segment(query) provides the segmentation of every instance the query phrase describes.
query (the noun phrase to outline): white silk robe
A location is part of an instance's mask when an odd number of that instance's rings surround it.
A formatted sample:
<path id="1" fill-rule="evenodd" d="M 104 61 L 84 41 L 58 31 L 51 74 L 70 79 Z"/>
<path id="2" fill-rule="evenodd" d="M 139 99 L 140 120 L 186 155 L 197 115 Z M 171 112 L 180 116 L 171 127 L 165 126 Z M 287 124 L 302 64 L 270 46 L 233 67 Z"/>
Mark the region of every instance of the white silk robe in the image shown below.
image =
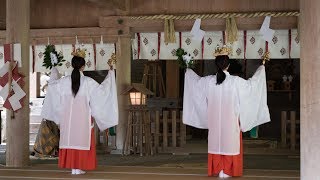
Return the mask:
<path id="1" fill-rule="evenodd" d="M 216 85 L 216 75 L 212 76 L 200 77 L 190 69 L 188 69 L 185 75 L 183 111 L 183 123 L 198 128 L 207 129 L 209 130 L 208 139 L 208 153 L 212 154 L 233 155 L 238 155 L 240 152 L 240 131 L 246 132 L 259 125 L 270 121 L 270 116 L 267 104 L 267 95 L 266 84 L 265 67 L 261 65 L 250 80 L 245 80 L 237 76 L 233 76 L 226 72 L 226 78 L 221 85 Z"/>
<path id="2" fill-rule="evenodd" d="M 84 76 L 81 72 L 80 85 L 79 91 L 76 96 L 73 96 L 71 86 L 71 76 L 67 76 L 61 79 L 57 80 L 57 70 L 53 69 L 46 96 L 41 113 L 43 118 L 49 120 L 54 121 L 55 123 L 60 125 L 60 149 L 66 149 L 89 150 L 91 141 L 91 129 L 93 125 L 91 122 L 91 116 L 94 118 L 100 130 L 104 130 L 118 124 L 118 105 L 114 71 L 110 70 L 104 81 L 100 84 L 91 78 Z"/>

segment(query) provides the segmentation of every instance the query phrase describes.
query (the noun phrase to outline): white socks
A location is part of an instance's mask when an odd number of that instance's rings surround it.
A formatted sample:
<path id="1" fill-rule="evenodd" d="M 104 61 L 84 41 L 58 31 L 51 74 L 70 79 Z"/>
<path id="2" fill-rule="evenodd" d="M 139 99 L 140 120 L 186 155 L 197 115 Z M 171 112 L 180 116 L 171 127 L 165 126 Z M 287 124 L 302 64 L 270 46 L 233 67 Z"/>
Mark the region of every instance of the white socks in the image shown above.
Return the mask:
<path id="1" fill-rule="evenodd" d="M 223 172 L 223 170 L 221 170 L 219 174 L 219 177 L 221 178 L 225 178 L 232 177 L 228 175 Z"/>
<path id="2" fill-rule="evenodd" d="M 80 169 L 72 169 L 72 170 L 71 174 L 74 175 L 85 174 L 86 172 Z"/>

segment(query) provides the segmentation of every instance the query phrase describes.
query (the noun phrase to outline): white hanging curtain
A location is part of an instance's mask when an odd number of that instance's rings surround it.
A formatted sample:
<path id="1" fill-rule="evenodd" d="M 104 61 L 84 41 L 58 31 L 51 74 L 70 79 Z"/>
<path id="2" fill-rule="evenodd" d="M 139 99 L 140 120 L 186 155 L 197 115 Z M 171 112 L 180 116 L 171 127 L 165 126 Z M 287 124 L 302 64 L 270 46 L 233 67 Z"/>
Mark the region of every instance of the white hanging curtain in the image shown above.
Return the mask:
<path id="1" fill-rule="evenodd" d="M 213 52 L 217 45 L 222 46 L 225 38 L 222 31 L 207 31 L 202 41 L 193 41 L 189 32 L 176 32 L 176 42 L 174 43 L 165 44 L 164 41 L 163 33 L 137 33 L 132 41 L 132 49 L 133 59 L 144 59 L 153 60 L 157 59 L 170 60 L 176 60 L 175 52 L 180 46 L 187 52 L 196 59 L 214 59 Z M 245 59 L 244 55 L 246 54 L 246 59 L 261 59 L 261 56 L 268 50 L 272 59 L 300 58 L 300 47 L 297 30 L 291 30 L 291 34 L 288 30 L 276 30 L 272 42 L 267 43 L 262 38 L 258 30 L 246 31 L 246 37 L 244 31 L 238 31 L 238 41 L 231 44 L 232 50 L 232 55 L 229 56 L 234 59 Z"/>
<path id="2" fill-rule="evenodd" d="M 140 59 L 157 60 L 155 59 L 172 60 L 176 60 L 175 51 L 181 46 L 187 52 L 196 59 L 214 59 L 213 52 L 217 45 L 222 46 L 224 39 L 222 31 L 207 31 L 202 41 L 193 41 L 189 32 L 176 32 L 176 42 L 167 44 L 164 43 L 164 33 L 136 33 L 135 38 L 131 40 L 132 46 L 132 54 L 134 60 Z M 246 53 L 246 59 L 260 59 L 265 52 L 267 47 L 270 52 L 271 59 L 300 58 L 300 43 L 297 31 L 298 30 L 295 29 L 291 30 L 276 30 L 272 41 L 267 44 L 261 37 L 258 30 L 246 31 L 246 38 L 244 31 L 238 31 L 238 41 L 233 43 L 232 46 L 233 53 L 229 56 L 234 59 L 244 59 L 244 53 Z M 90 71 L 95 70 L 105 70 L 109 69 L 107 62 L 116 51 L 115 44 L 111 43 L 105 44 L 84 44 L 82 48 L 87 48 L 86 61 L 86 70 Z M 42 66 L 44 57 L 45 45 L 30 45 L 30 72 L 48 72 L 49 70 Z M 71 53 L 74 48 L 72 44 L 57 44 L 56 49 L 58 52 L 62 51 L 65 61 L 62 66 L 58 67 L 59 71 L 69 73 L 72 71 L 71 62 L 72 57 Z M 4 63 L 4 52 L 3 45 L 0 45 L 0 67 L 2 67 Z"/>
<path id="3" fill-rule="evenodd" d="M 114 52 L 115 55 L 115 44 L 111 43 L 106 44 L 84 44 L 79 46 L 86 49 L 86 66 L 85 71 L 103 70 L 107 70 L 110 68 L 107 62 L 111 57 Z M 30 52 L 29 56 L 30 60 L 30 72 L 48 72 L 51 71 L 42 66 L 43 64 L 44 54 L 46 45 L 30 45 Z M 57 53 L 62 52 L 65 60 L 62 65 L 57 67 L 60 72 L 72 73 L 71 60 L 73 56 L 71 54 L 74 48 L 72 44 L 57 44 L 55 46 Z M 4 49 L 2 44 L 0 47 L 0 69 L 4 63 Z M 115 65 L 113 69 L 116 69 Z"/>

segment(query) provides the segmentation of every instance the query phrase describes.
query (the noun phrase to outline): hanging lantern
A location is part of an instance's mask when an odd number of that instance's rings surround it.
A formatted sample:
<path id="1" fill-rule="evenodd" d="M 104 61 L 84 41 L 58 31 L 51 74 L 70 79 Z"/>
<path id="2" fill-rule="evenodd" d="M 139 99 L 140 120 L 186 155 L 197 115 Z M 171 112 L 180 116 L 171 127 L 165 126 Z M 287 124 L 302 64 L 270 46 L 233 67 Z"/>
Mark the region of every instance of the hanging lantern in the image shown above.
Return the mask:
<path id="1" fill-rule="evenodd" d="M 153 95 L 153 92 L 152 92 L 148 89 L 144 87 L 144 84 L 134 83 L 133 83 L 121 94 L 129 94 L 129 97 L 130 105 L 135 106 L 136 106 L 146 105 L 146 99 L 147 95 Z"/>

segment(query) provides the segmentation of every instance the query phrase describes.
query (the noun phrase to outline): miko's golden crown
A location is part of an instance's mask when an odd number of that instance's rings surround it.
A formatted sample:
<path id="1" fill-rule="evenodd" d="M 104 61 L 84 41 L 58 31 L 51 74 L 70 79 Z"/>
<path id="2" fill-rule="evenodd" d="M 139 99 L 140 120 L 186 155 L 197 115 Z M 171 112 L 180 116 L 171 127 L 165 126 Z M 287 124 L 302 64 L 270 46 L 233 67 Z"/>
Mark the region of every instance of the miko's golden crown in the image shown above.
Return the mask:
<path id="1" fill-rule="evenodd" d="M 226 45 L 221 46 L 223 47 L 218 47 L 220 46 L 218 45 L 215 50 L 214 55 L 215 57 L 223 55 L 230 55 L 232 53 L 232 49 Z"/>
<path id="2" fill-rule="evenodd" d="M 79 57 L 85 58 L 86 54 L 85 50 L 86 52 L 86 49 L 82 49 L 78 48 L 76 50 L 71 53 L 71 55 Z"/>

